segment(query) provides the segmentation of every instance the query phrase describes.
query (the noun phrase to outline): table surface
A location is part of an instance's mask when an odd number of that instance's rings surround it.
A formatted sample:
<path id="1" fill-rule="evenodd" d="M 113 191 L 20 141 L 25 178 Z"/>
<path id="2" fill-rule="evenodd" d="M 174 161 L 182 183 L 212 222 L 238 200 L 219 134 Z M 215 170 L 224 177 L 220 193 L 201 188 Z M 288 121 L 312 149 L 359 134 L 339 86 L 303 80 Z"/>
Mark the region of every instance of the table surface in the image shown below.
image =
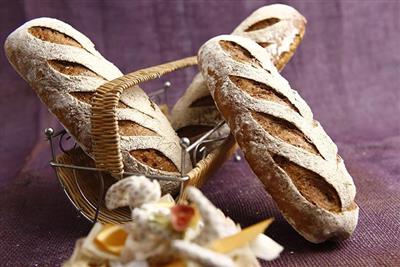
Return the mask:
<path id="1" fill-rule="evenodd" d="M 238 162 L 228 161 L 208 181 L 202 188 L 206 195 L 231 218 L 243 226 L 250 225 L 268 217 L 276 217 L 275 221 L 266 233 L 286 248 L 280 258 L 264 266 L 400 266 L 400 244 L 399 237 L 400 215 L 400 125 L 399 121 L 400 103 L 400 53 L 398 53 L 400 24 L 400 1 L 288 1 L 308 18 L 306 37 L 294 57 L 282 73 L 311 106 L 316 117 L 337 144 L 357 187 L 356 201 L 360 207 L 359 224 L 353 236 L 345 241 L 315 245 L 306 241 L 287 224 L 279 213 L 276 206 L 244 160 Z M 48 162 L 50 158 L 49 149 L 44 139 L 43 128 L 60 126 L 41 104 L 33 92 L 11 68 L 0 50 L 0 163 L 0 261 L 2 266 L 59 266 L 71 253 L 76 239 L 87 234 L 91 225 L 79 216 L 63 193 Z M 28 19 L 41 16 L 51 16 L 67 21 L 91 38 L 101 53 L 126 72 L 195 54 L 199 46 L 212 36 L 229 32 L 252 11 L 269 1 L 126 1 L 49 1 L 0 1 L 0 39 L 3 43 L 8 34 Z M 171 105 L 194 76 L 195 68 L 170 77 L 175 89 L 168 97 Z M 160 82 L 148 86 L 149 91 L 160 86 Z"/>

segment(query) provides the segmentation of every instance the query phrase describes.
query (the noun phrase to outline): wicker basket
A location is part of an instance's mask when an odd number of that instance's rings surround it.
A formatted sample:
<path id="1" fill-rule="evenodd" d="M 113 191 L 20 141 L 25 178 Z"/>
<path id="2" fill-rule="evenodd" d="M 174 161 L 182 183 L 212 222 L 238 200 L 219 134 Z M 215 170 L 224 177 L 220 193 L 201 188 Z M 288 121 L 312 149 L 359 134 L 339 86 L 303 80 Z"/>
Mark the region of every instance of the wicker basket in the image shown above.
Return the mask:
<path id="1" fill-rule="evenodd" d="M 109 82 L 99 87 L 95 94 L 92 106 L 91 129 L 93 137 L 93 152 L 94 160 L 85 155 L 80 148 L 75 148 L 57 157 L 55 164 L 74 165 L 95 167 L 101 171 L 101 175 L 94 172 L 61 167 L 56 169 L 57 175 L 68 197 L 83 216 L 92 221 L 97 220 L 104 223 L 122 223 L 130 219 L 130 212 L 128 208 L 123 208 L 111 211 L 105 207 L 101 196 L 108 187 L 118 179 L 123 178 L 124 171 L 121 152 L 119 148 L 120 139 L 116 113 L 116 107 L 122 92 L 126 89 L 147 81 L 153 80 L 176 70 L 197 64 L 196 56 L 183 59 L 148 68 L 131 73 Z M 184 175 L 189 178 L 183 186 L 191 185 L 200 187 L 207 179 L 226 159 L 230 158 L 236 149 L 234 138 L 230 135 L 222 144 L 197 163 L 194 168 Z M 180 198 L 186 198 L 183 193 Z"/>

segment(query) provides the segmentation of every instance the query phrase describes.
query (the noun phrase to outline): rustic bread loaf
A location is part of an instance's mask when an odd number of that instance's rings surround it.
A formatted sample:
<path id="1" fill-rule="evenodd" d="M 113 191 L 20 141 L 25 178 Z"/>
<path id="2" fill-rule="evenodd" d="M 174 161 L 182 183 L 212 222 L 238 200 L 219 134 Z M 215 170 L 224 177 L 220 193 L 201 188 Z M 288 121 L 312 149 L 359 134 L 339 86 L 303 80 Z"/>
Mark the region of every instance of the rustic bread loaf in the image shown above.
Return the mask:
<path id="1" fill-rule="evenodd" d="M 65 128 L 75 139 L 78 144 L 90 155 L 92 146 L 90 129 L 91 101 L 95 91 L 99 86 L 122 75 L 118 68 L 108 61 L 98 53 L 89 39 L 66 23 L 50 18 L 40 18 L 29 21 L 10 34 L 5 43 L 5 52 L 10 62 L 19 74 L 30 84 L 41 100 L 59 120 Z M 178 137 L 166 118 L 155 103 L 137 86 L 124 91 L 117 108 L 117 113 L 124 167 L 126 171 L 150 174 L 176 175 L 181 169 L 181 150 Z M 176 183 L 163 183 L 165 191 L 173 191 L 178 188 Z M 185 172 L 190 168 L 190 161 L 184 163 Z"/>
<path id="2" fill-rule="evenodd" d="M 356 190 L 352 179 L 345 167 L 343 160 L 337 153 L 337 148 L 318 122 L 313 119 L 313 115 L 308 105 L 279 73 L 270 60 L 270 55 L 259 45 L 247 38 L 229 35 L 213 38 L 201 47 L 198 58 L 202 73 L 219 110 L 229 126 L 252 169 L 265 186 L 290 224 L 309 241 L 317 243 L 330 239 L 343 239 L 349 237 L 355 228 L 358 220 L 358 208 L 354 201 Z"/>
<path id="3" fill-rule="evenodd" d="M 234 30 L 232 34 L 235 35 L 246 37 L 256 42 L 266 50 L 271 60 L 277 69 L 281 71 L 289 61 L 295 52 L 302 40 L 305 33 L 306 23 L 306 19 L 295 9 L 293 7 L 281 4 L 274 4 L 259 8 L 255 11 L 247 18 Z"/>
<path id="4" fill-rule="evenodd" d="M 238 35 L 250 38 L 265 48 L 272 62 L 274 63 L 278 70 L 282 70 L 294 53 L 301 41 L 305 32 L 306 20 L 299 12 L 290 6 L 279 4 L 274 4 L 259 8 L 255 11 L 247 18 L 233 31 L 232 35 Z M 197 74 L 192 82 L 183 95 L 177 102 L 172 110 L 170 119 L 174 128 L 181 137 L 185 136 L 191 138 L 202 134 L 208 130 L 213 128 L 222 119 L 219 113 L 216 109 L 207 87 L 201 74 Z M 230 132 L 228 127 L 224 127 L 219 131 L 219 135 L 225 135 Z"/>

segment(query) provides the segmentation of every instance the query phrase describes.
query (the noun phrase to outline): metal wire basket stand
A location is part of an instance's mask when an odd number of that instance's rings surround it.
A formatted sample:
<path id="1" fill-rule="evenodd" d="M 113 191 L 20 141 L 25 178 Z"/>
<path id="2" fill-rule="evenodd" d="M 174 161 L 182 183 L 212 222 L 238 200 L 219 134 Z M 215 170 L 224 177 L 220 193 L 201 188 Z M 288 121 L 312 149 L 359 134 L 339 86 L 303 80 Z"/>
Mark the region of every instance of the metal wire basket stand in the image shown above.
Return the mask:
<path id="1" fill-rule="evenodd" d="M 105 176 L 108 174 L 103 170 L 94 167 L 77 164 L 69 164 L 61 163 L 57 160 L 56 153 L 56 142 L 61 152 L 68 155 L 71 150 L 65 149 L 64 142 L 71 138 L 64 129 L 56 132 L 51 128 L 46 128 L 44 132 L 50 147 L 51 155 L 50 165 L 55 171 L 55 173 L 65 193 L 70 201 L 82 216 L 94 224 L 99 220 L 100 208 L 103 204 L 106 187 Z M 184 162 L 187 153 L 190 155 L 194 164 L 205 158 L 208 153 L 207 147 L 211 144 L 225 140 L 228 137 L 210 137 L 224 125 L 224 121 L 220 123 L 199 138 L 191 144 L 188 138 L 185 137 L 181 138 L 182 154 L 182 162 Z M 84 212 L 74 199 L 74 197 L 62 178 L 60 174 L 60 169 L 67 169 L 72 170 L 74 183 L 80 195 L 95 212 L 93 216 L 89 216 L 87 212 Z M 98 186 L 97 196 L 94 200 L 85 193 L 80 184 L 77 173 L 81 171 L 91 173 L 91 179 L 96 179 Z M 183 197 L 184 183 L 190 179 L 183 171 L 178 175 L 173 177 L 160 175 L 146 176 L 147 178 L 162 181 L 175 181 L 180 183 L 180 188 L 178 196 L 176 197 L 177 201 Z M 157 102 L 166 101 L 167 95 L 167 91 L 172 84 L 168 80 L 162 88 L 148 95 Z M 135 175 L 144 175 L 139 173 L 124 172 L 124 177 Z M 129 218 L 117 220 L 120 224 L 129 220 Z M 240 156 L 236 154 L 235 159 L 240 161 Z M 74 143 L 72 149 L 76 149 L 78 144 Z"/>

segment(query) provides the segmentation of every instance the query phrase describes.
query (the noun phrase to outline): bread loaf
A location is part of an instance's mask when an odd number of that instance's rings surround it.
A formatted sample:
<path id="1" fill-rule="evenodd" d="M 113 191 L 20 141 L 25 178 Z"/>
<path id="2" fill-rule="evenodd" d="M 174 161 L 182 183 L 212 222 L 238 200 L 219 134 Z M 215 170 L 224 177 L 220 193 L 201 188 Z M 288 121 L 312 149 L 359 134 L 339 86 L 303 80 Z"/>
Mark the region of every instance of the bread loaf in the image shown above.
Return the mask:
<path id="1" fill-rule="evenodd" d="M 66 23 L 50 18 L 40 18 L 29 21 L 10 34 L 5 43 L 5 52 L 10 62 L 18 73 L 29 83 L 41 100 L 75 139 L 78 144 L 90 155 L 92 146 L 90 129 L 91 101 L 95 91 L 99 86 L 106 82 L 122 76 L 118 68 L 108 61 L 98 53 L 89 39 Z M 176 175 L 181 169 L 181 149 L 177 135 L 166 118 L 155 103 L 137 86 L 123 91 L 117 110 L 119 133 L 121 137 L 121 150 L 123 157 L 124 167 L 126 171 L 150 174 Z M 178 184 L 163 182 L 164 191 L 173 192 L 178 188 Z M 184 163 L 185 172 L 190 169 L 190 161 Z"/>
<path id="2" fill-rule="evenodd" d="M 234 30 L 232 34 L 246 37 L 253 40 L 265 48 L 272 62 L 274 63 L 278 70 L 282 70 L 294 53 L 301 41 L 305 32 L 306 20 L 299 12 L 290 6 L 279 4 L 274 4 L 259 8 L 255 11 L 247 18 Z M 211 129 L 222 119 L 219 113 L 216 109 L 214 102 L 202 77 L 199 73 L 194 79 L 183 95 L 176 103 L 171 112 L 171 121 L 174 128 L 181 137 L 185 136 L 190 138 L 198 136 Z M 219 131 L 219 135 L 225 135 L 230 132 L 228 127 L 224 127 Z"/>
<path id="3" fill-rule="evenodd" d="M 318 243 L 330 239 L 343 239 L 349 237 L 355 228 L 358 220 L 358 208 L 354 201 L 356 191 L 352 178 L 346 170 L 343 160 L 337 153 L 337 148 L 318 122 L 313 119 L 313 115 L 308 105 L 279 73 L 270 60 L 270 55 L 259 45 L 247 38 L 229 35 L 213 38 L 201 47 L 198 57 L 201 70 L 218 108 L 230 128 L 252 169 L 265 186 L 289 223 L 310 242 Z"/>

